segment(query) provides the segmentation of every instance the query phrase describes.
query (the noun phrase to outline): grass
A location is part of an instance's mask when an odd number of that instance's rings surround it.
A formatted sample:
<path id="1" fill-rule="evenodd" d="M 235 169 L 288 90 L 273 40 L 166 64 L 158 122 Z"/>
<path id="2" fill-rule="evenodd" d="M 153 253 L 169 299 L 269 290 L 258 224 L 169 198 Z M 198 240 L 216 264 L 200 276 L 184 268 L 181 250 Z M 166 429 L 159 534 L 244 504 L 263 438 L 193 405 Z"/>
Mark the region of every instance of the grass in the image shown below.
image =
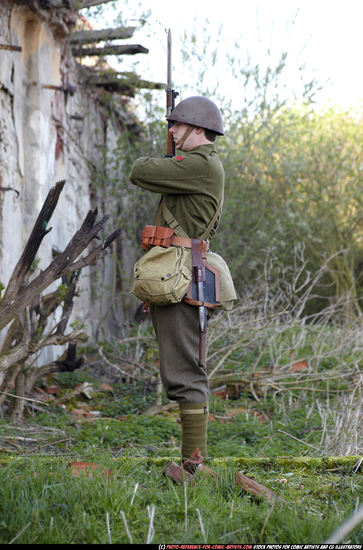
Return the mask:
<path id="1" fill-rule="evenodd" d="M 149 326 L 123 342 L 104 346 L 106 360 L 72 373 L 60 373 L 43 383 L 43 388 L 55 383 L 62 389 L 56 399 L 66 404 L 61 408 L 49 400 L 48 405 L 28 402 L 22 425 L 10 423 L 5 414 L 0 421 L 0 543 L 79 544 L 130 543 L 206 543 L 210 544 L 321 543 L 363 503 L 362 461 L 361 331 L 325 325 L 313 326 L 280 324 L 272 327 L 257 321 L 253 316 L 232 325 L 233 331 L 217 318 L 210 322 L 210 370 L 216 370 L 211 382 L 222 385 L 222 391 L 211 395 L 208 437 L 209 465 L 220 474 L 218 482 L 199 476 L 195 487 L 176 485 L 161 474 L 170 459 L 179 460 L 181 431 L 176 408 L 151 417 L 144 414 L 159 398 L 164 405 L 167 401 L 164 393 L 156 395 L 155 361 L 157 357 Z M 235 471 L 240 471 L 271 489 L 288 502 L 287 506 L 278 500 L 273 503 L 252 497 L 235 484 Z M 70 465 L 75 460 L 100 465 L 89 477 L 85 472 L 76 477 Z M 90 397 L 80 394 L 69 397 L 76 384 L 86 382 L 93 387 Z M 224 399 L 233 376 L 241 383 L 235 399 Z M 363 527 L 358 527 L 342 542 L 358 544 L 363 540 Z M 309 367 L 303 371 L 290 371 L 295 361 L 305 360 Z M 39 392 L 34 398 L 41 401 Z"/>
<path id="2" fill-rule="evenodd" d="M 312 403 L 310 394 L 300 395 L 283 403 L 269 398 L 256 404 L 248 394 L 242 394 L 239 400 L 227 401 L 217 396 L 212 397 L 210 407 L 214 419 L 209 422 L 209 464 L 220 476 L 218 483 L 199 476 L 197 484 L 185 490 L 162 475 L 163 468 L 171 459 L 178 460 L 181 429 L 174 411 L 154 417 L 131 413 L 131 401 L 138 412 L 149 407 L 150 401 L 147 395 L 142 396 L 138 384 L 132 385 L 126 401 L 121 400 L 125 387 L 114 383 L 116 397 L 111 408 L 109 395 L 96 390 L 91 400 L 80 396 L 65 409 L 50 405 L 46 412 L 29 414 L 21 426 L 10 424 L 4 418 L 0 423 L 0 439 L 4 448 L 0 458 L 0 543 L 81 544 L 130 543 L 145 543 L 152 536 L 152 543 L 226 543 L 323 543 L 341 522 L 350 516 L 363 500 L 362 465 L 358 466 L 358 458 L 343 457 L 336 460 L 327 454 L 321 458 L 319 447 L 321 436 L 321 418 L 316 410 L 309 412 Z M 277 500 L 274 504 L 264 500 L 257 500 L 237 487 L 233 479 L 237 470 L 271 489 L 288 501 L 288 508 Z M 84 472 L 76 478 L 70 465 L 73 460 L 99 464 L 91 478 Z M 96 409 L 113 416 L 94 418 L 75 416 L 70 410 L 90 404 Z M 85 378 L 96 386 L 90 372 L 84 371 L 68 381 L 69 387 Z M 346 539 L 353 544 L 362 541 L 363 528 L 357 529 Z M 257 409 L 268 417 L 267 421 L 252 413 Z M 65 384 L 64 375 L 60 375 L 56 381 Z M 109 468 L 111 477 L 104 475 Z"/>
<path id="3" fill-rule="evenodd" d="M 108 478 L 103 469 L 89 477 L 86 473 L 75 477 L 69 467 L 69 461 L 61 457 L 52 460 L 36 456 L 12 460 L 1 467 L 0 501 L 7 504 L 1 510 L 0 537 L 1 543 L 9 543 L 27 526 L 17 539 L 16 543 L 107 544 L 110 536 L 112 543 L 130 543 L 121 512 L 125 514 L 126 521 L 133 543 L 146 543 L 150 524 L 148 508 L 155 507 L 152 543 L 275 543 L 279 542 L 300 543 L 322 543 L 341 522 L 352 513 L 363 493 L 361 477 L 351 469 L 343 475 L 332 472 L 320 472 L 302 467 L 294 471 L 269 468 L 262 470 L 256 467 L 244 468 L 244 473 L 269 487 L 288 501 L 288 512 L 284 503 L 257 501 L 234 484 L 235 467 L 228 465 L 214 466 L 221 479 L 217 482 L 200 477 L 196 485 L 186 489 L 161 476 L 162 467 L 141 459 L 126 458 L 112 459 L 109 453 L 98 452 L 89 457 L 112 471 Z M 362 528 L 350 536 L 350 543 L 359 543 L 363 534 Z M 199 515 L 205 532 L 203 537 Z M 185 496 L 188 504 L 185 513 Z"/>
<path id="4" fill-rule="evenodd" d="M 46 452 L 52 454 L 77 457 L 95 450 L 109 451 L 112 456 L 162 456 L 178 456 L 181 433 L 177 409 L 162 415 L 151 417 L 140 414 L 124 414 L 130 408 L 120 400 L 118 409 L 113 402 L 113 414 L 109 417 L 108 395 L 104 409 L 102 404 L 106 398 L 97 396 L 89 400 L 81 397 L 69 404 L 69 410 L 49 406 L 46 411 L 27 418 L 21 427 L 7 423 L 6 419 L 0 422 L 0 438 L 3 450 L 11 452 L 16 449 L 27 454 Z M 280 407 L 285 413 L 273 409 L 270 400 L 255 405 L 248 395 L 243 395 L 239 400 L 229 401 L 213 396 L 210 401 L 210 418 L 208 432 L 209 457 L 225 457 L 282 456 L 286 455 L 305 456 L 320 456 L 322 452 L 320 446 L 322 435 L 321 417 L 316 409 L 308 414 L 312 399 L 307 394 L 303 400 L 301 395 Z M 71 412 L 89 406 L 90 402 L 94 409 L 102 413 L 101 417 L 79 417 Z M 148 407 L 147 399 L 144 404 L 144 410 Z"/>

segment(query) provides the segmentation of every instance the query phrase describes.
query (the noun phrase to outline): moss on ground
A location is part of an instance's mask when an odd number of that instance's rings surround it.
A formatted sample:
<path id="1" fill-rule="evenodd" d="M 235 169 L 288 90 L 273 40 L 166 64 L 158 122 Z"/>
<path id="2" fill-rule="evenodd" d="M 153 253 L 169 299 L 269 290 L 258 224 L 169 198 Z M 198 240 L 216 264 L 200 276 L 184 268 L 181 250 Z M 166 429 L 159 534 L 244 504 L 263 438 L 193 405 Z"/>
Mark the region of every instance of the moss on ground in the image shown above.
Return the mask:
<path id="1" fill-rule="evenodd" d="M 145 543 L 150 524 L 150 512 L 154 510 L 153 543 L 256 543 L 322 543 L 346 519 L 352 514 L 363 497 L 362 475 L 354 466 L 358 457 L 335 457 L 329 462 L 304 457 L 293 459 L 244 459 L 241 463 L 235 458 L 230 460 L 214 459 L 212 466 L 219 475 L 218 481 L 199 475 L 196 484 L 185 489 L 161 474 L 170 457 L 159 459 L 141 457 L 111 457 L 109 453 L 104 452 L 92 457 L 100 467 L 92 472 L 82 472 L 76 477 L 67 457 L 31 456 L 0 456 L 0 503 L 2 510 L 0 525 L 0 541 L 7 544 L 16 538 L 17 543 L 29 544 L 62 543 L 98 544 L 130 542 L 121 515 L 123 511 L 133 543 Z M 244 474 L 267 487 L 289 504 L 278 499 L 272 503 L 263 498 L 256 499 L 235 484 L 235 472 L 242 467 Z M 355 544 L 362 540 L 363 528 L 357 527 L 344 542 Z M 324 471 L 322 467 L 342 465 L 345 469 L 349 465 L 349 471 Z M 294 461 L 301 466 L 296 469 L 290 468 Z M 111 475 L 105 475 L 108 468 Z M 203 525 L 203 534 L 199 517 Z"/>
<path id="2" fill-rule="evenodd" d="M 226 457 L 207 460 L 206 463 L 212 468 L 216 468 L 222 471 L 228 469 L 232 469 L 241 471 L 268 472 L 295 472 L 304 473 L 311 475 L 318 473 L 323 473 L 327 474 L 334 473 L 341 475 L 360 474 L 363 472 L 363 456 L 325 457 L 320 458 L 314 457 L 294 457 L 275 457 L 271 458 L 265 457 L 250 458 Z M 72 462 L 73 458 L 64 456 L 38 455 L 23 456 L 6 454 L 0 453 L 0 465 L 4 466 L 14 463 L 20 464 L 33 460 L 42 465 L 51 467 L 57 464 L 57 462 L 68 463 Z M 135 463 L 135 465 L 140 465 L 144 464 L 152 467 L 164 467 L 172 461 L 179 463 L 181 458 L 177 456 L 171 457 L 140 457 L 135 456 L 121 457 L 117 458 L 109 456 L 109 460 L 114 464 Z M 93 454 L 88 456 L 88 460 L 93 460 Z"/>

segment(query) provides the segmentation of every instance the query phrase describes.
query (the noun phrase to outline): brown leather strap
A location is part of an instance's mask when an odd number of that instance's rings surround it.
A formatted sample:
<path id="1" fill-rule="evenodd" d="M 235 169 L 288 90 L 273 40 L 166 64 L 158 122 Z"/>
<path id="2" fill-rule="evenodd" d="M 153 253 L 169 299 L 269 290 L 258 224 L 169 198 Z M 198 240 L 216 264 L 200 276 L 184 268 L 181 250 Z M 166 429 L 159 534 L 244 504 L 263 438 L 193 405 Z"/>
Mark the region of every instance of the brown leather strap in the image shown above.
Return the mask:
<path id="1" fill-rule="evenodd" d="M 192 239 L 176 236 L 174 235 L 171 241 L 171 244 L 175 246 L 180 246 L 188 248 L 192 248 Z M 209 249 L 209 245 L 208 241 L 200 241 L 200 246 L 203 259 L 207 258 L 206 257 L 206 253 Z"/>
<path id="2" fill-rule="evenodd" d="M 216 308 L 220 306 L 220 303 L 217 303 L 203 302 L 190 298 L 186 297 L 184 297 L 184 302 L 194 306 L 201 306 L 208 307 L 206 308 L 211 309 Z"/>
<path id="3" fill-rule="evenodd" d="M 182 151 L 183 150 L 182 148 L 186 140 L 189 136 L 195 127 L 196 126 L 189 125 L 188 126 L 183 135 L 176 143 L 176 147 L 180 150 Z"/>
<path id="4" fill-rule="evenodd" d="M 204 282 L 206 279 L 205 265 L 204 264 L 201 252 L 201 243 L 203 242 L 198 239 L 192 239 L 192 260 L 193 278 L 196 283 L 200 282 Z"/>

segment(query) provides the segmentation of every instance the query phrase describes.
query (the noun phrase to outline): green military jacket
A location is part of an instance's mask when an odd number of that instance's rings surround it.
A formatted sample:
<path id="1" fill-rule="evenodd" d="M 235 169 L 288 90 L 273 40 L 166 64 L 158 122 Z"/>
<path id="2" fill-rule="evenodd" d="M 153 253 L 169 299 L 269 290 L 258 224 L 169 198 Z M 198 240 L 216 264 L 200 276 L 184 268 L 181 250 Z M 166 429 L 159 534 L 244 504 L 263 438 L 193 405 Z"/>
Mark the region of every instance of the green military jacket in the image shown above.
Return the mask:
<path id="1" fill-rule="evenodd" d="M 182 152 L 180 156 L 169 158 L 157 158 L 143 157 L 136 160 L 132 166 L 129 178 L 133 184 L 152 192 L 163 194 L 166 206 L 190 238 L 199 238 L 204 232 L 213 218 L 223 197 L 224 189 L 224 169 L 216 151 L 216 146 L 212 144 L 207 144 L 195 148 L 188 152 Z M 159 210 L 158 220 L 154 220 L 155 225 L 168 226 L 163 215 Z M 218 219 L 214 228 L 210 231 L 209 238 L 213 235 L 218 224 Z"/>

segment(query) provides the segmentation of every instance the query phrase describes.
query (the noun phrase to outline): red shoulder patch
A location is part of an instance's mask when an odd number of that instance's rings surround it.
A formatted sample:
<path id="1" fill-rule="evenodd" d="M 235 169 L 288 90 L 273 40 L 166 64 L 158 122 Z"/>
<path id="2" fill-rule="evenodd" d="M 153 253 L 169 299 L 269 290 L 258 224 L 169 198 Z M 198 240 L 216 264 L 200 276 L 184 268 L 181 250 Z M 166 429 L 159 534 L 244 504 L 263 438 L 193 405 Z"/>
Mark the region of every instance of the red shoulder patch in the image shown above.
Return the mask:
<path id="1" fill-rule="evenodd" d="M 175 160 L 180 161 L 184 160 L 184 157 L 182 156 L 177 156 L 176 155 Z"/>

